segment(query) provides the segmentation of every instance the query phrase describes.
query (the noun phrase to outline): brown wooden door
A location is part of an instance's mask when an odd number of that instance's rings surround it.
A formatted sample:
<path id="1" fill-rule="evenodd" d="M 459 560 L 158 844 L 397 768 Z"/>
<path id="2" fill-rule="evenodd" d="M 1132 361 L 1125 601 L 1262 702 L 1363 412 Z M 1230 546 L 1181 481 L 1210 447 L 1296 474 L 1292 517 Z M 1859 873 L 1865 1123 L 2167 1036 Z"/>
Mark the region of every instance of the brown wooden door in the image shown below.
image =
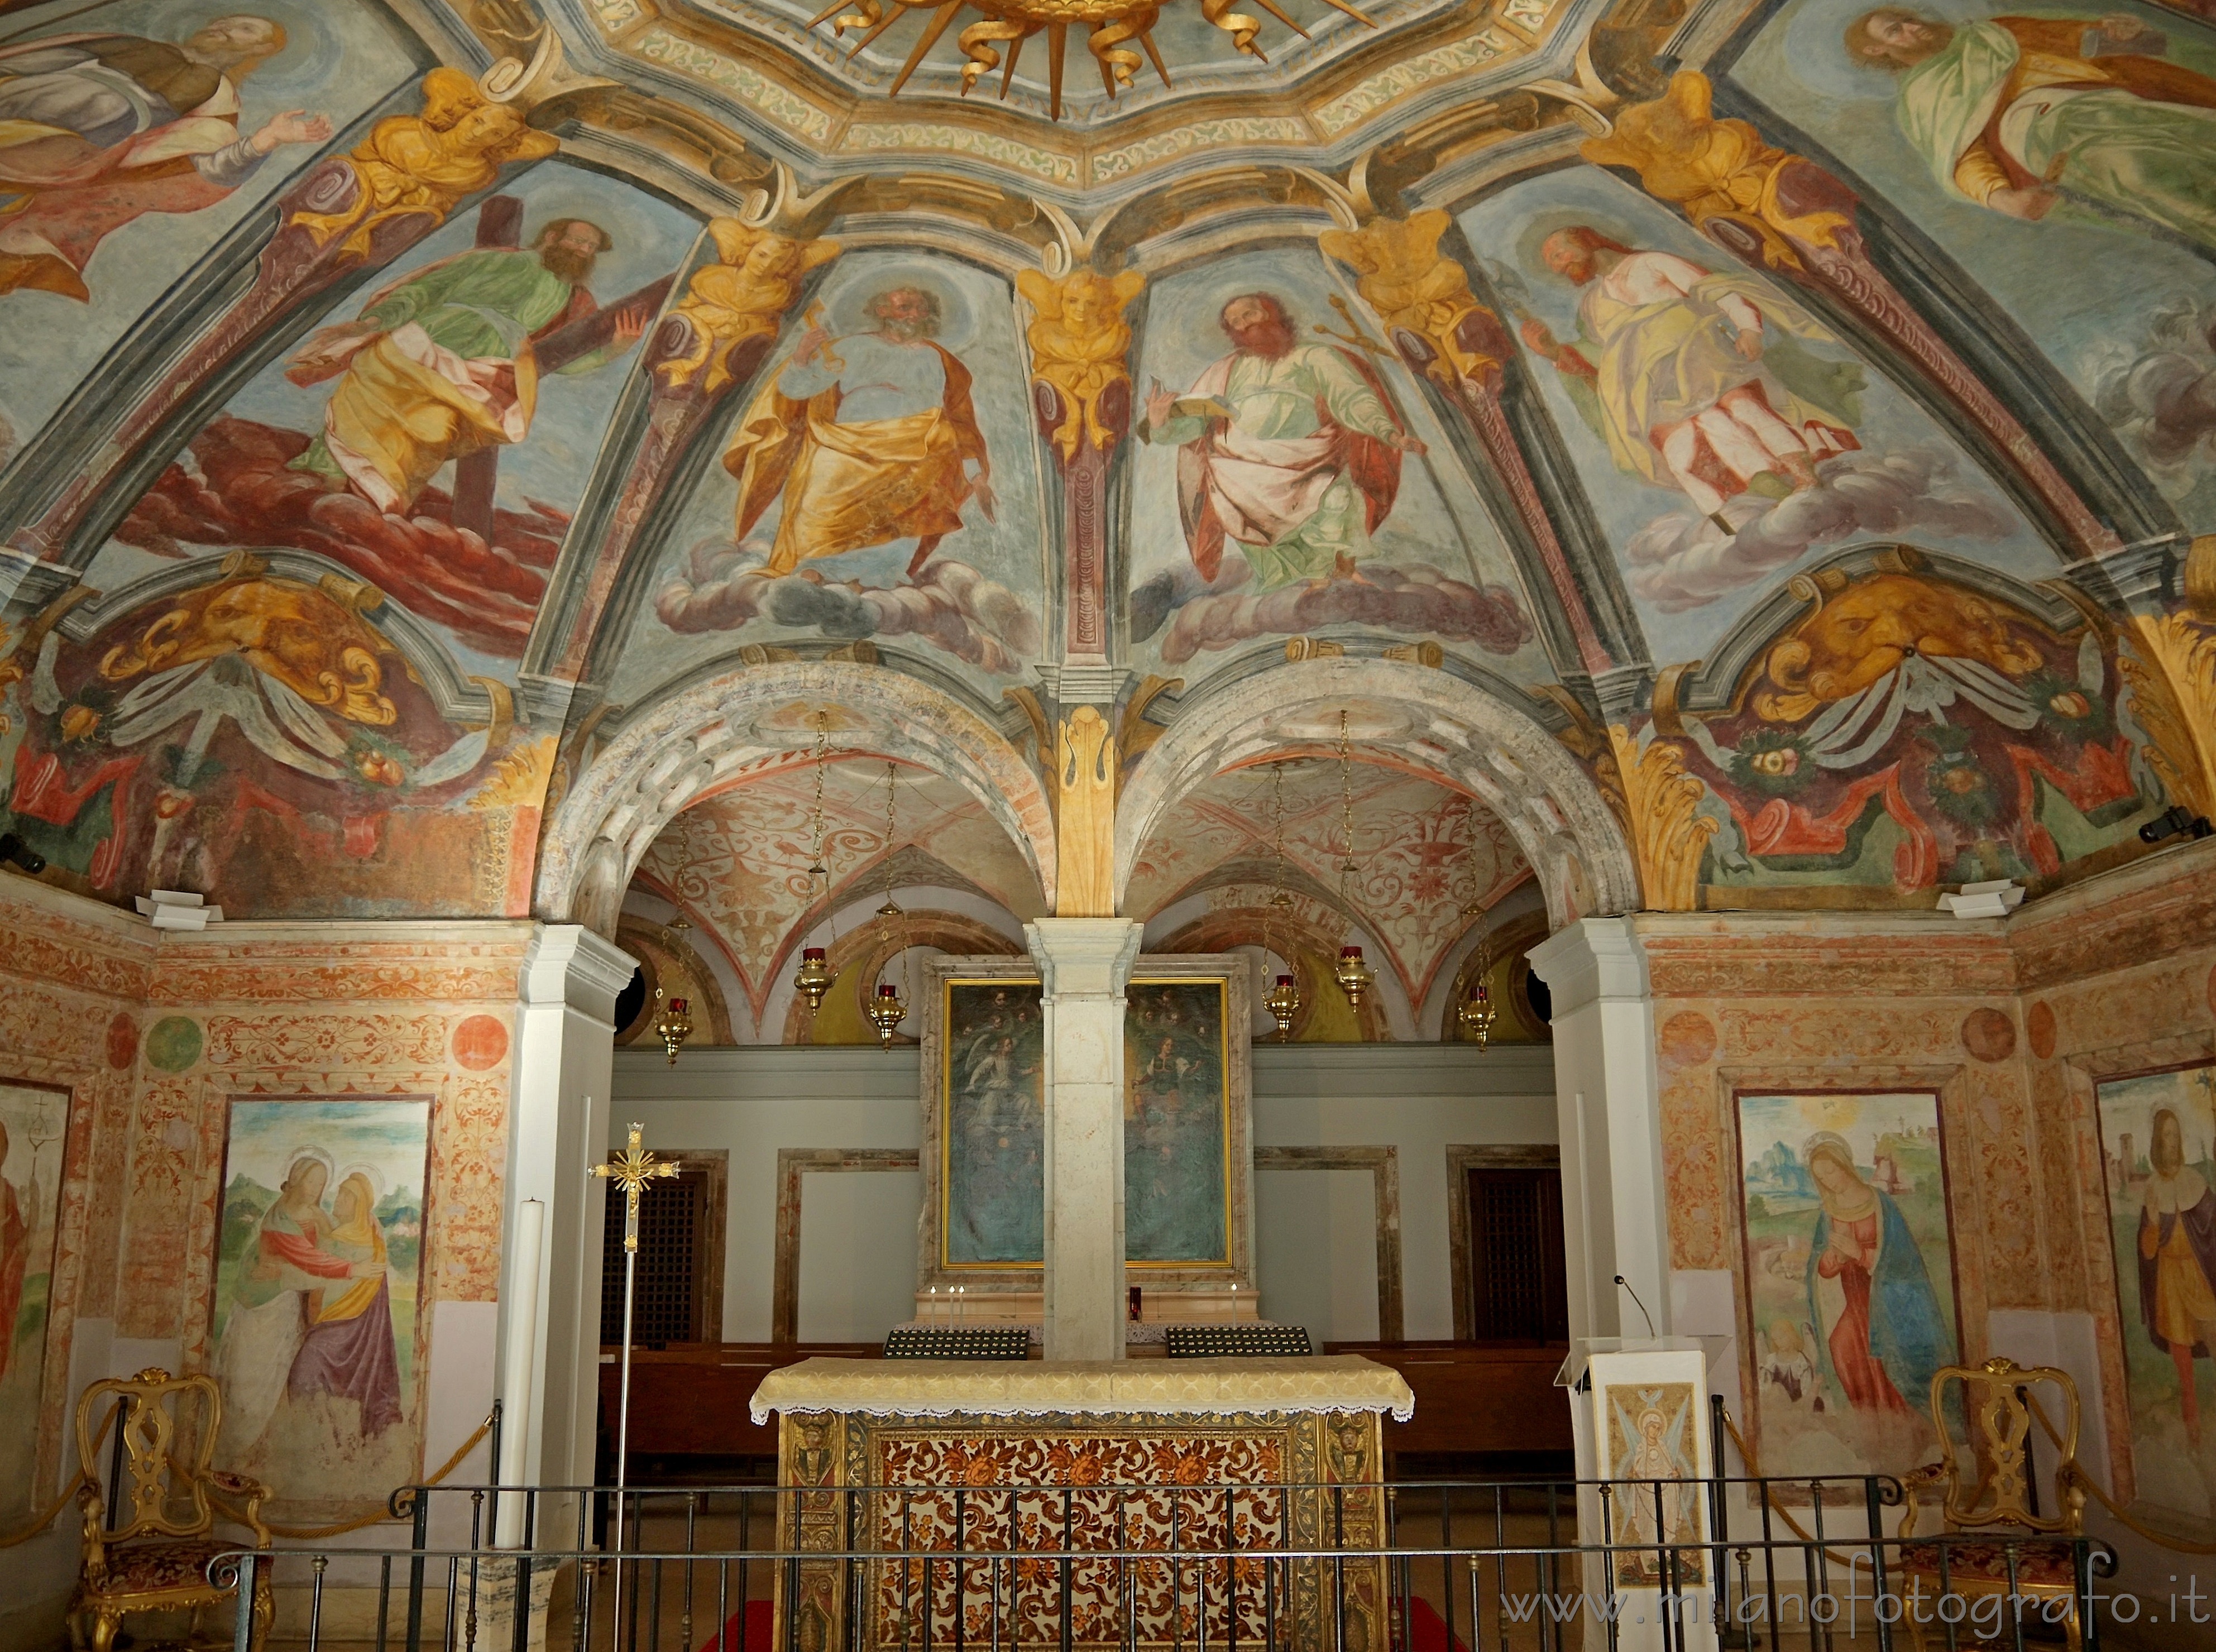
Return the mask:
<path id="1" fill-rule="evenodd" d="M 723 1240 L 718 1179 L 708 1171 L 687 1168 L 674 1178 L 649 1182 L 643 1191 L 632 1333 L 633 1347 L 644 1347 L 716 1340 L 720 1335 L 721 1250 Z M 625 1199 L 620 1191 L 609 1191 L 605 1217 L 600 1337 L 603 1345 L 619 1346 L 623 1336 Z"/>
<path id="2" fill-rule="evenodd" d="M 1552 1342 L 1567 1340 L 1567 1320 L 1560 1172 L 1553 1167 L 1472 1168 L 1468 1174 L 1471 1338 L 1477 1341 Z"/>

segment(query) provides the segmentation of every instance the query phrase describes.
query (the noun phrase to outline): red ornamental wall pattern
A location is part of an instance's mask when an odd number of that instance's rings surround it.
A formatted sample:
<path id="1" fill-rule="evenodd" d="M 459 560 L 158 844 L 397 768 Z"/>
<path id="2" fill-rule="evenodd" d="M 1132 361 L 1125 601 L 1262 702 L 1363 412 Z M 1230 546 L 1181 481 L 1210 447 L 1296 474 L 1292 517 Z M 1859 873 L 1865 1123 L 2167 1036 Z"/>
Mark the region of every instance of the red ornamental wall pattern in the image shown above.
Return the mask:
<path id="1" fill-rule="evenodd" d="M 159 939 L 135 919 L 103 913 L 84 918 L 67 898 L 21 879 L 0 877 L 0 928 L 11 940 L 0 968 L 0 1077 L 65 1088 L 71 1094 L 39 1440 L 41 1483 L 58 1472 L 72 1343 L 80 1319 L 112 1320 L 116 1336 L 177 1343 L 183 1369 L 206 1368 L 227 1114 L 231 1098 L 428 1096 L 433 1100 L 432 1160 L 426 1199 L 426 1303 L 495 1300 L 518 971 L 530 937 L 526 924 L 475 926 L 477 937 L 352 940 L 337 925 L 329 940 L 240 933 Z"/>

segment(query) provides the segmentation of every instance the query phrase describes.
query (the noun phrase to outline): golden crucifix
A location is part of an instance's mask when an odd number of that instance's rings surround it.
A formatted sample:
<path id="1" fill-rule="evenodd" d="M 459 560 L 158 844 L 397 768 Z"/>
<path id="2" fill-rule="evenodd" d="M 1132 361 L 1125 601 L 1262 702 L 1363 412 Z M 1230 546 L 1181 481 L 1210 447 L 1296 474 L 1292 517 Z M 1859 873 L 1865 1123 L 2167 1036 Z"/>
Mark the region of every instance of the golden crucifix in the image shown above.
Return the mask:
<path id="1" fill-rule="evenodd" d="M 628 1147 L 602 1164 L 592 1167 L 590 1174 L 612 1182 L 611 1191 L 620 1190 L 625 1198 L 625 1267 L 616 1487 L 617 1598 L 620 1600 L 621 1562 L 625 1513 L 624 1494 L 627 1476 L 628 1415 L 631 1387 L 632 1331 L 641 1196 L 649 1180 L 679 1175 L 681 1168 L 680 1161 L 658 1159 L 643 1145 L 643 1125 L 635 1120 L 628 1125 Z"/>
<path id="2" fill-rule="evenodd" d="M 610 1180 L 626 1197 L 625 1248 L 628 1256 L 637 1251 L 639 1209 L 642 1193 L 649 1180 L 679 1175 L 681 1167 L 680 1161 L 658 1159 L 642 1145 L 643 1125 L 635 1120 L 628 1125 L 628 1145 L 623 1153 L 612 1156 L 606 1163 L 591 1168 L 593 1175 Z"/>

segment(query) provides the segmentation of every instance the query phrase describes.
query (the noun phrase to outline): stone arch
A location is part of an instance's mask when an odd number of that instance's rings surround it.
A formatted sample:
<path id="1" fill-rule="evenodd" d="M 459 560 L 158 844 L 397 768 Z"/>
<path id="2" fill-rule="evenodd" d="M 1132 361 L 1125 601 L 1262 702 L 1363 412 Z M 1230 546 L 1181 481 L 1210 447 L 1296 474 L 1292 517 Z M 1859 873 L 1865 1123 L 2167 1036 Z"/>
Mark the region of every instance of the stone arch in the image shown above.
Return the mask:
<path id="1" fill-rule="evenodd" d="M 535 882 L 533 913 L 545 922 L 581 923 L 612 936 L 625 887 L 655 837 L 690 801 L 753 763 L 807 745 L 813 737 L 803 725 L 765 731 L 759 721 L 796 705 L 830 705 L 856 720 L 832 737 L 939 772 L 971 792 L 1024 853 L 1050 909 L 1056 890 L 1056 846 L 1050 804 L 1039 779 L 1014 747 L 975 712 L 926 683 L 881 666 L 833 662 L 799 662 L 736 668 L 680 687 L 638 709 L 614 732 L 557 810 L 543 841 Z"/>
<path id="2" fill-rule="evenodd" d="M 1340 656 L 1300 663 L 1245 679 L 1180 708 L 1179 717 L 1136 765 L 1119 804 L 1116 834 L 1115 888 L 1119 908 L 1142 845 L 1176 800 L 1220 770 L 1287 744 L 1310 743 L 1285 726 L 1354 702 L 1388 702 L 1412 726 L 1393 755 L 1397 761 L 1427 769 L 1474 795 L 1499 815 L 1535 871 L 1546 897 L 1550 928 L 1559 928 L 1574 916 L 1616 914 L 1636 909 L 1640 900 L 1634 861 L 1621 829 L 1589 775 L 1535 718 L 1495 695 L 1444 671 L 1395 661 Z"/>

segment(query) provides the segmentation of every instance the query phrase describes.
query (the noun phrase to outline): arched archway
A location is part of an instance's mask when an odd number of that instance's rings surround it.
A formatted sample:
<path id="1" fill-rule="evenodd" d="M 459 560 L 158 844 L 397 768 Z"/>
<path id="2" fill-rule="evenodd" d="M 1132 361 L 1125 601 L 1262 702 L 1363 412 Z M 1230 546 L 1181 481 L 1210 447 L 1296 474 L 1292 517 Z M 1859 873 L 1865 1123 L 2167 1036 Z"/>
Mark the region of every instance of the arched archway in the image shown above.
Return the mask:
<path id="1" fill-rule="evenodd" d="M 881 667 L 842 663 L 806 662 L 737 668 L 680 688 L 632 714 L 602 749 L 557 809 L 543 842 L 535 885 L 534 913 L 547 922 L 579 923 L 612 934 L 625 889 L 658 831 L 695 798 L 757 761 L 804 747 L 813 739 L 806 708 L 834 706 L 849 720 L 834 737 L 941 773 L 975 795 L 1021 850 L 1050 906 L 1056 889 L 1056 845 L 1049 801 L 1037 776 L 1013 746 L 972 711 L 915 679 Z"/>
<path id="2" fill-rule="evenodd" d="M 1391 707 L 1392 732 L 1357 730 L 1356 737 L 1377 749 L 1388 738 L 1395 761 L 1435 772 L 1478 797 L 1499 817 L 1538 875 L 1552 928 L 1577 916 L 1629 911 L 1640 903 L 1635 866 L 1619 826 L 1589 776 L 1534 718 L 1487 692 L 1443 671 L 1395 661 L 1339 657 L 1303 663 L 1244 680 L 1182 708 L 1176 723 L 1142 758 L 1123 790 L 1116 824 L 1115 887 L 1120 907 L 1142 846 L 1177 798 L 1222 770 L 1288 744 L 1314 744 L 1339 709 L 1364 704 Z"/>

